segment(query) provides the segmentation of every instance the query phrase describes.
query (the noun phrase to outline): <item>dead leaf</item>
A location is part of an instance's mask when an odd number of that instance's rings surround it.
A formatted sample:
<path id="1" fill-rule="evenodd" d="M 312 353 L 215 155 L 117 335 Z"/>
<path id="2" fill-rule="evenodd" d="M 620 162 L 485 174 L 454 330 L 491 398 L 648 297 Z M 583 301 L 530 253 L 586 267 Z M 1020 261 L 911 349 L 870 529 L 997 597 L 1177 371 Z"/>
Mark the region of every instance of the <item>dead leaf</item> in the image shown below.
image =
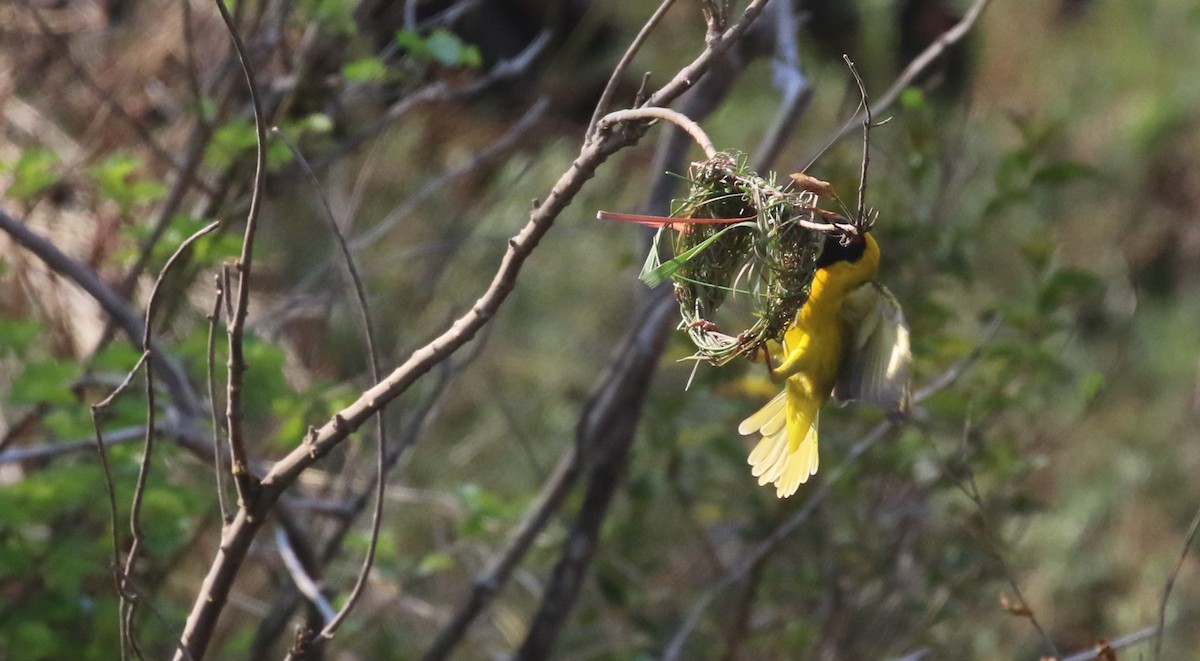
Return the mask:
<path id="1" fill-rule="evenodd" d="M 816 178 L 803 173 L 794 173 L 789 176 L 801 190 L 811 192 L 824 197 L 836 197 L 830 183 Z"/>
<path id="2" fill-rule="evenodd" d="M 1011 601 L 1005 594 L 1000 593 L 999 600 L 1001 608 L 1014 616 L 1023 617 L 1032 617 L 1032 611 L 1024 604 Z"/>

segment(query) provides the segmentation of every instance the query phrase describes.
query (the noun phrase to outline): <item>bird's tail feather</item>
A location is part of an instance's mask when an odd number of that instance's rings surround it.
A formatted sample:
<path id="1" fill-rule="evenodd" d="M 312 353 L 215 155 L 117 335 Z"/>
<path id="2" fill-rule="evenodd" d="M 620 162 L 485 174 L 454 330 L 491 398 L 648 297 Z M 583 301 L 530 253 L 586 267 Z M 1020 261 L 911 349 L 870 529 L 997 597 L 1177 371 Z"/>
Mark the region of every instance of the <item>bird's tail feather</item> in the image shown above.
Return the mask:
<path id="1" fill-rule="evenodd" d="M 752 475 L 759 478 L 759 485 L 775 484 L 778 497 L 785 498 L 791 495 L 817 471 L 818 461 L 817 423 L 819 404 L 802 397 L 790 396 L 786 389 L 738 426 L 739 434 L 748 435 L 757 433 L 763 436 L 749 456 L 748 462 L 752 467 Z"/>

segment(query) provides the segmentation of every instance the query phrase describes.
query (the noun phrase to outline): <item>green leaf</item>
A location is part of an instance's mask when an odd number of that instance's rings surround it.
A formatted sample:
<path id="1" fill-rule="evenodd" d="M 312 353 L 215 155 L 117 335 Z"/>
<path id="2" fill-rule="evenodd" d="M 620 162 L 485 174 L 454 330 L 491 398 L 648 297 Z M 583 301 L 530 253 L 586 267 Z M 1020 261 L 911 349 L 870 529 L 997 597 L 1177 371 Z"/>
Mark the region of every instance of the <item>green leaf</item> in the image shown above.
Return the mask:
<path id="1" fill-rule="evenodd" d="M 1084 373 L 1080 376 L 1076 385 L 1076 391 L 1082 402 L 1086 405 L 1094 401 L 1100 394 L 1105 385 L 1105 379 L 1104 374 L 1098 371 L 1092 371 Z"/>
<path id="2" fill-rule="evenodd" d="M 476 69 L 483 67 L 483 61 L 481 53 L 478 47 L 474 45 L 464 45 L 460 57 L 460 63 L 464 66 Z"/>
<path id="3" fill-rule="evenodd" d="M 924 92 L 920 89 L 915 87 L 907 87 L 901 93 L 899 99 L 900 104 L 903 109 L 912 111 L 922 109 L 928 106 Z"/>
<path id="4" fill-rule="evenodd" d="M 38 195 L 59 181 L 61 176 L 57 171 L 58 160 L 57 156 L 53 151 L 43 148 L 34 148 L 23 152 L 17 162 L 12 168 L 12 182 L 5 194 L 9 198 L 26 201 Z"/>
<path id="5" fill-rule="evenodd" d="M 414 58 L 426 61 L 435 61 L 447 66 L 455 66 L 478 67 L 482 65 L 482 57 L 477 47 L 466 44 L 456 35 L 444 29 L 436 29 L 425 38 L 413 30 L 404 29 L 397 31 L 394 39 L 396 44 Z"/>
<path id="6" fill-rule="evenodd" d="M 460 64 L 462 56 L 463 44 L 458 37 L 443 29 L 439 29 L 432 32 L 426 39 L 426 44 L 432 57 L 444 65 L 453 66 Z"/>
<path id="7" fill-rule="evenodd" d="M 107 345 L 96 354 L 91 363 L 92 370 L 123 372 L 130 370 L 141 357 L 141 352 L 126 342 L 114 342 Z"/>
<path id="8" fill-rule="evenodd" d="M 54 408 L 43 418 L 42 424 L 52 437 L 62 439 L 94 438 L 94 428 L 91 416 L 87 408 L 78 406 L 63 406 Z"/>
<path id="9" fill-rule="evenodd" d="M 328 133 L 333 130 L 333 121 L 331 117 L 324 113 L 314 113 L 305 117 L 299 122 L 298 127 L 302 133 L 317 133 L 321 134 Z"/>
<path id="10" fill-rule="evenodd" d="M 420 576 L 424 577 L 432 574 L 450 569 L 454 566 L 454 561 L 452 556 L 444 552 L 433 552 L 424 556 L 416 567 L 416 573 Z"/>
<path id="11" fill-rule="evenodd" d="M 246 152 L 256 147 L 256 131 L 252 120 L 244 118 L 238 118 L 233 120 L 216 130 L 208 147 L 206 157 L 210 164 L 219 169 L 227 168 L 239 157 Z"/>
<path id="12" fill-rule="evenodd" d="M 402 29 L 397 31 L 394 37 L 394 41 L 397 46 L 407 52 L 413 57 L 425 60 L 430 59 L 432 55 L 422 36 L 415 31 L 407 29 Z"/>
<path id="13" fill-rule="evenodd" d="M 301 6 L 303 10 L 302 14 L 320 23 L 323 27 L 344 35 L 352 35 L 357 33 L 357 26 L 354 19 L 354 10 L 357 4 L 356 0 L 304 0 Z"/>
<path id="14" fill-rule="evenodd" d="M 378 82 L 384 80 L 388 74 L 387 67 L 376 57 L 366 57 L 349 62 L 343 66 L 341 72 L 343 77 L 352 82 Z"/>
<path id="15" fill-rule="evenodd" d="M 755 223 L 748 221 L 728 225 L 712 236 L 692 248 L 648 271 L 644 271 L 639 278 L 652 288 L 666 281 L 686 263 L 707 248 L 725 233 L 737 227 L 756 227 Z"/>
<path id="16" fill-rule="evenodd" d="M 1094 168 L 1084 163 L 1064 160 L 1051 163 L 1036 170 L 1033 176 L 1033 184 L 1059 185 L 1082 179 L 1096 178 L 1099 172 Z"/>
<path id="17" fill-rule="evenodd" d="M 522 508 L 521 504 L 501 497 L 495 493 L 483 490 L 478 484 L 468 483 L 460 486 L 456 494 L 467 516 L 461 527 L 461 533 L 465 536 L 474 537 L 493 530 L 502 529 L 519 517 Z"/>
<path id="18" fill-rule="evenodd" d="M 43 330 L 41 324 L 31 319 L 0 319 L 0 356 L 6 355 L 23 356 L 32 342 L 42 334 Z"/>
<path id="19" fill-rule="evenodd" d="M 100 164 L 92 167 L 89 171 L 97 185 L 101 196 L 112 200 L 119 205 L 124 214 L 135 206 L 159 199 L 165 195 L 166 187 L 161 181 L 140 178 L 137 172 L 143 168 L 142 160 L 127 154 L 115 153 Z"/>
<path id="20" fill-rule="evenodd" d="M 274 139 L 268 134 L 267 151 L 266 156 L 267 166 L 269 170 L 277 170 L 283 166 L 291 162 L 294 156 L 292 149 L 283 141 L 278 139 Z"/>

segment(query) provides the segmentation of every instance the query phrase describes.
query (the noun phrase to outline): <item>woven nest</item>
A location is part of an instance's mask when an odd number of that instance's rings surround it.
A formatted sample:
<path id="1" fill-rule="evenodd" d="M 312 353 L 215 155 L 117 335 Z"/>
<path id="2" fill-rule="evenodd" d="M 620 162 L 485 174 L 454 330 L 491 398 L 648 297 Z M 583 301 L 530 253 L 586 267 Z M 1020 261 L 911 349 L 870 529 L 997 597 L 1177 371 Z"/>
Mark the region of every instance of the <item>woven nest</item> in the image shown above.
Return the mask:
<path id="1" fill-rule="evenodd" d="M 743 156 L 720 153 L 708 161 L 693 163 L 687 177 L 690 188 L 687 198 L 674 202 L 671 217 L 696 220 L 713 219 L 733 221 L 721 223 L 677 223 L 678 232 L 659 230 L 642 278 L 653 285 L 671 279 L 682 317 L 681 325 L 698 349 L 694 358 L 719 365 L 741 355 L 754 354 L 768 341 L 778 341 L 807 299 L 825 234 L 801 223 L 822 224 L 826 222 L 817 208 L 818 196 L 812 191 L 788 191 L 748 170 Z M 717 310 L 730 294 L 748 297 L 750 312 L 742 329 L 720 330 L 714 317 Z M 663 263 L 659 258 L 661 241 L 666 234 L 673 234 L 673 259 Z"/>

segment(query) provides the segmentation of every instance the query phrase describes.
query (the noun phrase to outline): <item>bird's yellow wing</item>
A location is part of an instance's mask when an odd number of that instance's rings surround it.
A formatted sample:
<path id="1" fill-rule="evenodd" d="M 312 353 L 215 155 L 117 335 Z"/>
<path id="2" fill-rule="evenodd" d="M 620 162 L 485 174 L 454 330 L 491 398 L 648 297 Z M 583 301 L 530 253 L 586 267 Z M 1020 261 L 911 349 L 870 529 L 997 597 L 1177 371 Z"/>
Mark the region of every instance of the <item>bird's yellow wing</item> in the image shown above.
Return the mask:
<path id="1" fill-rule="evenodd" d="M 909 409 L 911 356 L 909 332 L 899 303 L 886 288 L 875 282 L 868 282 L 847 296 L 843 302 L 840 319 L 846 338 L 843 357 L 833 394 L 838 401 L 860 400 L 870 402 L 892 413 L 907 413 Z"/>

